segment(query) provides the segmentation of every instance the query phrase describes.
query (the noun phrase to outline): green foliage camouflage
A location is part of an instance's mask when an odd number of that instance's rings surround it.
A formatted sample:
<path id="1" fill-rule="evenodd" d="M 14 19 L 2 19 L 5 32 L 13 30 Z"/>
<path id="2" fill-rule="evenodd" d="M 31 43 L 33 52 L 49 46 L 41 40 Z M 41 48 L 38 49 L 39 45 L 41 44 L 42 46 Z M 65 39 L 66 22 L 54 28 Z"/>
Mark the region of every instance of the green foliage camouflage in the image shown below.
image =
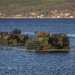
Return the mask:
<path id="1" fill-rule="evenodd" d="M 43 31 L 43 35 L 41 32 L 41 30 L 39 31 L 35 33 L 36 37 L 37 38 L 35 38 L 31 40 L 26 43 L 26 49 L 29 50 L 42 51 L 68 51 L 69 49 L 69 39 L 66 34 L 62 33 L 58 34 L 52 34 L 51 36 L 48 34 L 50 36 L 45 36 L 45 33 L 48 33 L 48 32 Z M 37 36 L 36 34 L 37 33 Z M 41 34 L 42 34 L 42 35 L 41 36 Z"/>
<path id="2" fill-rule="evenodd" d="M 0 45 L 7 46 L 14 46 L 21 45 L 25 45 L 27 50 L 43 51 L 69 51 L 70 47 L 69 46 L 69 38 L 66 34 L 62 33 L 58 34 L 52 34 L 51 36 L 49 32 L 45 32 L 44 30 L 39 30 L 41 31 L 35 32 L 36 37 L 34 38 L 30 38 L 30 36 L 29 35 L 25 35 L 17 33 L 18 34 L 11 33 L 13 34 L 6 32 L 0 32 Z M 16 33 L 18 31 L 17 29 Z M 13 30 L 12 31 L 13 33 Z"/>
<path id="3" fill-rule="evenodd" d="M 9 45 L 25 45 L 26 41 L 30 38 L 28 35 L 24 35 L 20 34 L 22 32 L 20 30 L 16 29 L 12 30 L 10 33 L 6 32 L 0 32 L 0 45 L 6 45 L 4 46 Z"/>

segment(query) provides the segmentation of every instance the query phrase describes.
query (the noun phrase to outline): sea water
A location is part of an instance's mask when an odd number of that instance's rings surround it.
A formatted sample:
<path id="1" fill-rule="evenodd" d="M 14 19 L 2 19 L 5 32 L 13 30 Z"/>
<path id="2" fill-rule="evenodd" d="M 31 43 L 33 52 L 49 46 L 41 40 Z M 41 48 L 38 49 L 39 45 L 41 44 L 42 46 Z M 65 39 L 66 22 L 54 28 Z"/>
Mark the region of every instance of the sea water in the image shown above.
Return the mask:
<path id="1" fill-rule="evenodd" d="M 75 19 L 71 19 L 65 18 L 67 19 L 61 18 L 63 19 L 0 19 L 0 31 L 5 31 L 9 32 L 14 29 L 17 28 L 22 30 L 22 34 L 27 34 L 31 36 L 32 37 L 34 37 L 35 34 L 34 33 L 35 31 L 39 31 L 41 29 L 46 30 L 44 31 L 50 32 L 50 36 L 52 34 L 59 33 L 63 33 L 67 34 L 68 38 L 69 36 L 70 42 L 70 51 L 65 53 L 59 52 L 43 53 L 39 53 L 26 51 L 25 46 L 20 46 L 16 47 L 18 46 L 13 47 L 7 46 L 0 46 L 0 75 L 75 75 Z"/>

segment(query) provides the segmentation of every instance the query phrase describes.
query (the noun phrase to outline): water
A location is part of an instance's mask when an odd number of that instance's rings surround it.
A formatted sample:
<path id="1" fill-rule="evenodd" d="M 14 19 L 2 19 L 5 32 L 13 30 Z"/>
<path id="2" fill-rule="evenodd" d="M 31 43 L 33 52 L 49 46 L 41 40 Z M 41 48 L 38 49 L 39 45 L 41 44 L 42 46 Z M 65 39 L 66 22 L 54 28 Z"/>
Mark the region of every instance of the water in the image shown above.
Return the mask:
<path id="1" fill-rule="evenodd" d="M 50 32 L 50 34 L 57 33 L 65 33 L 69 36 L 70 42 L 70 52 L 64 53 L 54 53 L 56 52 L 50 53 L 39 53 L 26 51 L 25 47 L 23 46 L 13 47 L 5 46 L 7 47 L 0 46 L 0 75 L 75 75 L 75 19 L 0 19 L 0 31 L 8 31 L 8 32 L 14 29 L 15 28 L 21 29 L 22 30 L 22 34 L 29 34 L 30 36 L 34 36 L 34 32 L 40 30 L 40 29 L 44 29 L 46 31 Z"/>

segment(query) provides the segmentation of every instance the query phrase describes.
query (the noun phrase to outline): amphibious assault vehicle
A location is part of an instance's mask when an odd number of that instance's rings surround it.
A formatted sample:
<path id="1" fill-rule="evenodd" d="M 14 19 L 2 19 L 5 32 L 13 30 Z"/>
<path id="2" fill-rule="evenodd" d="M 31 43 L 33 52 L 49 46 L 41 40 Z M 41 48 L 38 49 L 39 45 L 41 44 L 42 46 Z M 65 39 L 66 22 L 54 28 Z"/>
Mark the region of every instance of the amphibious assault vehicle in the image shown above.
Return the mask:
<path id="1" fill-rule="evenodd" d="M 66 34 L 62 33 L 58 34 L 52 34 L 51 36 L 49 32 L 45 32 L 44 30 L 39 30 L 41 31 L 35 32 L 36 38 L 34 38 L 30 40 L 27 41 L 26 45 L 26 49 L 29 50 L 42 51 L 69 51 L 70 47 L 69 46 L 69 38 Z"/>
<path id="2" fill-rule="evenodd" d="M 10 31 L 10 33 L 6 32 L 0 32 L 0 45 L 7 46 L 11 46 L 9 45 L 13 46 L 20 45 L 25 45 L 26 41 L 30 38 L 28 35 L 23 35 L 21 34 L 21 30 L 17 29 L 13 29 L 15 30 Z"/>
<path id="3" fill-rule="evenodd" d="M 29 35 L 25 35 L 21 34 L 21 30 L 17 29 L 15 29 L 9 32 L 10 33 L 6 32 L 0 32 L 0 45 L 7 46 L 14 46 L 21 45 L 25 45 L 26 49 L 29 50 L 34 51 L 32 50 L 39 51 L 69 51 L 70 47 L 69 46 L 69 37 L 65 34 L 64 33 L 54 34 L 50 35 L 50 33 L 48 32 L 43 31 L 45 30 L 41 30 L 37 32 L 35 32 L 35 36 L 37 36 L 35 38 L 31 38 Z"/>

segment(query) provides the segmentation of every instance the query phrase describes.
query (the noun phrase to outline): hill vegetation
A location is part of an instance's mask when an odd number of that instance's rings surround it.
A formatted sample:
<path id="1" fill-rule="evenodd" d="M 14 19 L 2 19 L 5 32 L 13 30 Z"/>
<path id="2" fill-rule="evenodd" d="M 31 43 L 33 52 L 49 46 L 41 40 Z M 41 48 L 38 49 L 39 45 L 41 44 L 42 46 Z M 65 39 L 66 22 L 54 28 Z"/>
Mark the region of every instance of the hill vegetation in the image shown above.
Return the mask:
<path id="1" fill-rule="evenodd" d="M 0 16 L 3 16 L 7 17 L 17 15 L 15 16 L 19 16 L 23 17 L 21 16 L 28 17 L 41 17 L 39 16 L 44 17 L 53 17 L 53 14 L 55 16 L 59 16 L 63 17 L 67 16 L 66 17 L 70 16 L 73 17 L 71 16 L 75 17 L 75 0 L 0 0 Z"/>

